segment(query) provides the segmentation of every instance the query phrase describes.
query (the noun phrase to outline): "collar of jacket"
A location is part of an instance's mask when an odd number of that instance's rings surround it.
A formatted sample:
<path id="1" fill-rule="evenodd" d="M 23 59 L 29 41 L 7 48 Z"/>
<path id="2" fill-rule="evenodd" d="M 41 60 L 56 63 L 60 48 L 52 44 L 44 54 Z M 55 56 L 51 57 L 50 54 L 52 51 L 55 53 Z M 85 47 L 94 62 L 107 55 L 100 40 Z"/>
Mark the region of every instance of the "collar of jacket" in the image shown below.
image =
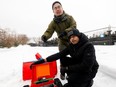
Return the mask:
<path id="1" fill-rule="evenodd" d="M 63 14 L 59 16 L 55 16 L 55 14 L 53 20 L 57 23 L 59 23 L 63 21 L 67 20 L 67 17 L 65 12 L 63 12 Z"/>

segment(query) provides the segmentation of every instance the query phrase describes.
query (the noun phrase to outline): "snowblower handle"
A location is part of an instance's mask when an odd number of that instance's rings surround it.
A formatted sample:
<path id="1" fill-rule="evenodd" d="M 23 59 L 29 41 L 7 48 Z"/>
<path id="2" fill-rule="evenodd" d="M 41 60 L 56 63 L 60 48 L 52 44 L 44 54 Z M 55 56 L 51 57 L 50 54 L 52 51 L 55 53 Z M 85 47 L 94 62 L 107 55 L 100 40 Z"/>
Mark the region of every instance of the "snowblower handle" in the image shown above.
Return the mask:
<path id="1" fill-rule="evenodd" d="M 36 53 L 35 56 L 37 60 L 42 59 L 42 56 L 38 53 Z"/>

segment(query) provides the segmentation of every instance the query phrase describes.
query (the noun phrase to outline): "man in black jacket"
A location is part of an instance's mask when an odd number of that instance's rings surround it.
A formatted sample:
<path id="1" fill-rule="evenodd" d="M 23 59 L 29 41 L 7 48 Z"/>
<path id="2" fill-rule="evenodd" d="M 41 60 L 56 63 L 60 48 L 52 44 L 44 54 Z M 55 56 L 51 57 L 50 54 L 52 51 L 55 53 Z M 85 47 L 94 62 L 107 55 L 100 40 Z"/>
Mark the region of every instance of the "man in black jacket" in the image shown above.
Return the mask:
<path id="1" fill-rule="evenodd" d="M 54 61 L 58 59 L 61 59 L 62 64 L 63 68 L 62 66 L 60 70 L 62 73 L 67 73 L 67 77 L 68 83 L 63 86 L 64 87 L 91 87 L 93 82 L 93 78 L 95 77 L 99 66 L 96 60 L 95 51 L 94 47 L 88 40 L 87 36 L 84 35 L 86 34 L 81 33 L 76 29 L 74 29 L 68 33 L 68 36 L 70 43 L 69 47 L 68 47 L 62 51 L 47 57 L 47 58 L 40 61 L 38 61 L 34 62 L 31 66 L 35 64 L 39 64 L 41 63 Z M 69 55 L 72 57 L 67 57 L 67 55 Z"/>

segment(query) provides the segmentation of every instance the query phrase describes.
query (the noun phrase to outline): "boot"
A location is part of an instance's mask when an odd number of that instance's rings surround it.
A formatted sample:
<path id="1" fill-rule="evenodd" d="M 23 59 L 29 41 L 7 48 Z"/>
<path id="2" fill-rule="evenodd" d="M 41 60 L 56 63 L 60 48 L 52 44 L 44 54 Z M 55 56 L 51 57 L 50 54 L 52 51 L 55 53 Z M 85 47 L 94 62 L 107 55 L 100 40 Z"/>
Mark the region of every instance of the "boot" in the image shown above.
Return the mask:
<path id="1" fill-rule="evenodd" d="M 54 84 L 58 87 L 63 87 L 62 83 L 61 82 L 58 78 L 55 78 L 54 80 Z"/>

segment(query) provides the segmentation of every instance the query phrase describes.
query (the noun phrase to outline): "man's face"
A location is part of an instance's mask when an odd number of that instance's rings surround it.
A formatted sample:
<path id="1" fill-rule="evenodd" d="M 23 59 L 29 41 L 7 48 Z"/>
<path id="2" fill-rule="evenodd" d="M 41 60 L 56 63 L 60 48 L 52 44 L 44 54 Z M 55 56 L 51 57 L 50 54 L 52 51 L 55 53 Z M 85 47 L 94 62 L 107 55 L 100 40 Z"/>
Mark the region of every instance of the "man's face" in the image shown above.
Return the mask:
<path id="1" fill-rule="evenodd" d="M 63 14 L 63 10 L 62 6 L 58 3 L 54 4 L 53 8 L 53 12 L 55 16 L 59 16 Z"/>
<path id="2" fill-rule="evenodd" d="M 73 44 L 77 44 L 79 41 L 79 37 L 74 35 L 73 34 L 70 38 L 70 42 Z"/>

